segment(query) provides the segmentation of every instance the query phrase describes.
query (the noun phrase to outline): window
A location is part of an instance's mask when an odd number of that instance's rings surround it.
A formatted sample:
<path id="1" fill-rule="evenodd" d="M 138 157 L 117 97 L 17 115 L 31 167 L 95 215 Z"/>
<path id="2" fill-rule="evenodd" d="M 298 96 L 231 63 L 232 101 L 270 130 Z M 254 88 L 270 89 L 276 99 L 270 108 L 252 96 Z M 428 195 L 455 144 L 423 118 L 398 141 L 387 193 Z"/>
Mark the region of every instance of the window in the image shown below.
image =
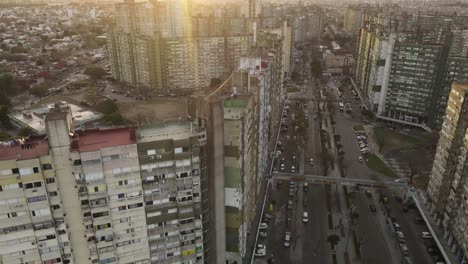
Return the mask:
<path id="1" fill-rule="evenodd" d="M 46 178 L 46 183 L 48 184 L 55 183 L 55 178 Z"/>
<path id="2" fill-rule="evenodd" d="M 55 191 L 51 191 L 53 192 L 49 192 L 49 196 L 54 197 L 58 195 L 59 194 Z"/>
<path id="3" fill-rule="evenodd" d="M 119 186 L 128 185 L 128 180 L 121 180 L 123 181 L 119 181 L 118 184 Z"/>
<path id="4" fill-rule="evenodd" d="M 31 215 L 34 217 L 39 216 L 47 216 L 51 214 L 49 213 L 51 213 L 49 208 L 44 208 L 46 209 L 42 209 L 31 211 Z"/>
<path id="5" fill-rule="evenodd" d="M 94 218 L 97 218 L 107 216 L 109 215 L 109 212 L 107 211 L 102 211 L 104 212 L 100 212 L 92 214 L 93 219 Z"/>
<path id="6" fill-rule="evenodd" d="M 12 174 L 19 174 L 19 169 L 17 168 L 13 168 L 12 170 Z"/>
<path id="7" fill-rule="evenodd" d="M 82 162 L 84 166 L 93 166 L 101 164 L 101 160 L 99 159 L 95 159 L 91 160 L 87 160 Z"/>
<path id="8" fill-rule="evenodd" d="M 138 203 L 134 204 L 128 205 L 128 209 L 132 209 L 140 207 L 144 206 L 143 205 L 143 203 Z"/>
<path id="9" fill-rule="evenodd" d="M 174 149 L 174 152 L 175 154 L 182 153 L 182 147 L 178 147 Z"/>
<path id="10" fill-rule="evenodd" d="M 33 173 L 39 173 L 39 168 L 37 167 L 33 167 Z"/>
<path id="11" fill-rule="evenodd" d="M 52 169 L 52 165 L 50 164 L 43 164 L 42 167 L 43 170 L 51 170 Z"/>
<path id="12" fill-rule="evenodd" d="M 45 201 L 47 199 L 46 196 L 47 195 L 43 195 L 39 196 L 31 197 L 27 198 L 28 203 L 32 203 L 40 201 Z"/>
<path id="13" fill-rule="evenodd" d="M 29 175 L 33 174 L 33 169 L 31 168 L 23 168 L 19 169 L 19 171 L 20 175 L 24 176 L 25 175 Z"/>
<path id="14" fill-rule="evenodd" d="M 123 193 L 117 195 L 119 199 L 125 198 L 125 194 Z"/>

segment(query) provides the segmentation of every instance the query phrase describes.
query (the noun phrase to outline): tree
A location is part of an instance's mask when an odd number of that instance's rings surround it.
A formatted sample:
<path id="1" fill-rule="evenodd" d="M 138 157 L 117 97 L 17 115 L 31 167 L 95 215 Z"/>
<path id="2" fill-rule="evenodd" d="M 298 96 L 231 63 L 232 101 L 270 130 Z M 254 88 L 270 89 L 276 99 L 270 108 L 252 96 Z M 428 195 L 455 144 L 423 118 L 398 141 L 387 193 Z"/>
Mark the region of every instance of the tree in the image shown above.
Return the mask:
<path id="1" fill-rule="evenodd" d="M 4 105 L 0 107 L 0 123 L 3 127 L 8 128 L 12 127 L 11 126 L 11 123 L 9 117 L 8 118 L 9 108 L 6 106 Z"/>
<path id="2" fill-rule="evenodd" d="M 214 88 L 219 86 L 222 82 L 222 80 L 218 78 L 211 78 L 210 81 L 210 88 Z"/>
<path id="3" fill-rule="evenodd" d="M 16 91 L 16 83 L 15 76 L 11 73 L 2 73 L 4 74 L 0 74 L 0 97 L 8 95 L 14 95 Z"/>
<path id="4" fill-rule="evenodd" d="M 39 58 L 36 62 L 36 66 L 42 66 L 46 63 L 44 59 L 43 58 Z"/>
<path id="5" fill-rule="evenodd" d="M 110 100 L 104 100 L 99 102 L 98 102 L 95 108 L 98 111 L 105 114 L 111 114 L 118 111 L 118 107 L 116 103 L 114 101 Z"/>
<path id="6" fill-rule="evenodd" d="M 28 127 L 24 127 L 20 129 L 17 135 L 17 136 L 24 137 L 30 136 L 35 134 L 33 130 L 31 129 L 33 128 Z"/>
<path id="7" fill-rule="evenodd" d="M 316 78 L 320 78 L 322 75 L 322 69 L 321 62 L 318 60 L 313 60 L 311 64 L 311 72 L 315 79 Z"/>
<path id="8" fill-rule="evenodd" d="M 10 139 L 11 137 L 10 135 L 2 131 L 0 131 L 0 141 L 2 141 Z"/>
<path id="9" fill-rule="evenodd" d="M 31 94 L 35 96 L 40 98 L 44 97 L 47 93 L 48 89 L 45 85 L 36 85 L 29 89 L 30 94 Z"/>
<path id="10" fill-rule="evenodd" d="M 111 123 L 115 125 L 120 125 L 124 123 L 124 120 L 121 114 L 117 111 L 110 114 L 107 114 L 102 118 L 106 121 Z"/>
<path id="11" fill-rule="evenodd" d="M 340 242 L 340 237 L 338 235 L 334 234 L 330 235 L 329 235 L 327 239 L 328 241 L 332 246 L 334 248 L 335 245 L 338 244 L 339 240 Z"/>
<path id="12" fill-rule="evenodd" d="M 89 76 L 94 79 L 101 79 L 105 74 L 106 76 L 106 72 L 102 67 L 91 65 L 93 66 L 88 66 L 84 72 L 84 74 L 88 75 Z"/>

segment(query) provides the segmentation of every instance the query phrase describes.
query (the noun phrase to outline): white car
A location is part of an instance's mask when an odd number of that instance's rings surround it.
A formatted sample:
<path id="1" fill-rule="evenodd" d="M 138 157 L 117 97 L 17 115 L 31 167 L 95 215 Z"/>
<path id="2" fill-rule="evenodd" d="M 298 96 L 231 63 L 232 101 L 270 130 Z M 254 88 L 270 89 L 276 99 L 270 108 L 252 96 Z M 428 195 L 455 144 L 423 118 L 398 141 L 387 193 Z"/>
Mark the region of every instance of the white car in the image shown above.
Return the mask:
<path id="1" fill-rule="evenodd" d="M 291 173 L 295 173 L 296 171 L 295 166 L 291 166 Z"/>
<path id="2" fill-rule="evenodd" d="M 309 161 L 309 164 L 310 166 L 314 166 L 314 159 L 311 158 Z"/>
<path id="3" fill-rule="evenodd" d="M 254 255 L 259 257 L 266 256 L 266 249 L 265 245 L 261 244 L 259 244 L 258 243 L 257 248 Z"/>
<path id="4" fill-rule="evenodd" d="M 259 232 L 260 237 L 266 238 L 267 237 L 267 233 L 265 232 Z"/>
<path id="5" fill-rule="evenodd" d="M 261 223 L 260 226 L 260 230 L 265 229 L 269 228 L 267 227 L 269 226 L 265 223 Z"/>
<path id="6" fill-rule="evenodd" d="M 303 223 L 308 223 L 308 212 L 303 212 L 303 220 L 302 218 Z"/>
<path id="7" fill-rule="evenodd" d="M 361 156 L 359 156 L 358 159 L 359 162 L 363 162 L 363 157 Z"/>
<path id="8" fill-rule="evenodd" d="M 395 179 L 394 182 L 397 183 L 404 183 L 406 182 L 402 179 Z"/>
<path id="9" fill-rule="evenodd" d="M 290 246 L 291 234 L 290 232 L 286 232 L 285 235 L 284 245 L 285 247 L 289 247 Z"/>
<path id="10" fill-rule="evenodd" d="M 421 232 L 421 238 L 427 239 L 431 239 L 432 237 L 432 235 L 428 232 Z"/>

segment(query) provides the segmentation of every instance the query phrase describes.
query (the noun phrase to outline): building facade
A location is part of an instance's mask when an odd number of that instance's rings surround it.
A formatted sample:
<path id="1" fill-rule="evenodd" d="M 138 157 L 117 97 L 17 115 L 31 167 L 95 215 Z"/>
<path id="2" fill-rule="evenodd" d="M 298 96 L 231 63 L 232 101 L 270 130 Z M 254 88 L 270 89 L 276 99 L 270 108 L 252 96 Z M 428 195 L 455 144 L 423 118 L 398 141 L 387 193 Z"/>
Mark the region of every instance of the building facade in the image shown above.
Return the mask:
<path id="1" fill-rule="evenodd" d="M 46 136 L 3 142 L 0 148 L 0 206 L 2 210 L 0 220 L 0 260 L 5 263 L 204 263 L 204 239 L 203 232 L 207 224 L 202 217 L 202 174 L 207 170 L 201 159 L 206 138 L 205 130 L 188 121 L 182 120 L 139 129 L 129 128 L 101 129 L 74 132 L 70 110 L 59 106 L 50 110 L 46 118 Z"/>
<path id="2" fill-rule="evenodd" d="M 427 130 L 440 127 L 451 84 L 454 80 L 463 81 L 467 78 L 466 56 L 461 55 L 467 42 L 463 32 L 460 28 L 459 19 L 453 19 L 442 16 L 412 16 L 404 13 L 395 17 L 381 13 L 376 15 L 364 15 L 363 26 L 360 31 L 356 53 L 355 76 L 356 85 L 368 103 L 368 107 L 375 112 L 378 118 L 398 123 L 420 127 Z"/>
<path id="3" fill-rule="evenodd" d="M 202 211 L 201 180 L 203 168 L 201 160 L 206 134 L 204 130 L 199 128 L 192 122 L 168 121 L 157 125 L 146 126 L 139 129 L 137 137 L 141 176 L 142 177 L 149 242 L 151 253 L 151 263 L 203 263 L 204 257 L 204 243 L 202 223 Z"/>
<path id="4" fill-rule="evenodd" d="M 466 213 L 468 190 L 468 162 L 467 158 L 468 140 L 468 83 L 453 83 L 449 97 L 446 112 L 441 130 L 428 187 L 427 192 L 430 199 L 430 205 L 431 215 L 436 219 L 437 223 L 442 225 L 445 231 L 445 238 L 460 262 L 468 260 L 466 256 L 468 236 L 468 214 Z"/>

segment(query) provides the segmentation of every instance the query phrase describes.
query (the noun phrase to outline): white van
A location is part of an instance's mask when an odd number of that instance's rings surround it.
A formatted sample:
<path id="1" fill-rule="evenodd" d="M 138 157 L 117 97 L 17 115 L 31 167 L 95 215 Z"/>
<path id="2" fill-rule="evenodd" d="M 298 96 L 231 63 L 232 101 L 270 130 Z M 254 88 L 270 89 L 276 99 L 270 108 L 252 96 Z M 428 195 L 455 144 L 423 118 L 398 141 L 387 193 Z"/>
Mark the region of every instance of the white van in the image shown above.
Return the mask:
<path id="1" fill-rule="evenodd" d="M 308 212 L 304 212 L 303 215 L 303 221 L 302 219 L 303 223 L 307 223 L 308 221 Z"/>

